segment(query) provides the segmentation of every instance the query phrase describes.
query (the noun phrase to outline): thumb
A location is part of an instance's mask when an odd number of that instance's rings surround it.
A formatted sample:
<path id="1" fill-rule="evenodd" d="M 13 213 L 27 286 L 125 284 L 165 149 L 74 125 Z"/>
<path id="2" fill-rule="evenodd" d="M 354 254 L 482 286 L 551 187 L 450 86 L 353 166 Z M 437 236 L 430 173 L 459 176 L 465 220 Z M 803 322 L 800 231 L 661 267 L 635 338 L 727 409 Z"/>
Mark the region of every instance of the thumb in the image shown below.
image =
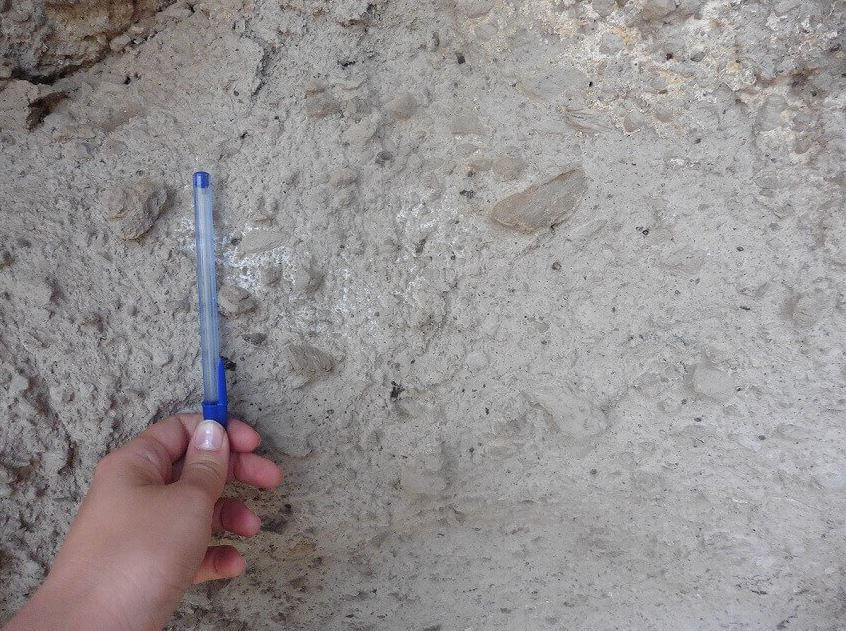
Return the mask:
<path id="1" fill-rule="evenodd" d="M 229 445 L 227 433 L 223 426 L 214 420 L 204 420 L 196 426 L 186 453 L 180 480 L 181 485 L 194 487 L 202 490 L 208 501 L 209 506 L 213 506 L 216 501 L 222 494 L 227 477 L 229 456 Z"/>

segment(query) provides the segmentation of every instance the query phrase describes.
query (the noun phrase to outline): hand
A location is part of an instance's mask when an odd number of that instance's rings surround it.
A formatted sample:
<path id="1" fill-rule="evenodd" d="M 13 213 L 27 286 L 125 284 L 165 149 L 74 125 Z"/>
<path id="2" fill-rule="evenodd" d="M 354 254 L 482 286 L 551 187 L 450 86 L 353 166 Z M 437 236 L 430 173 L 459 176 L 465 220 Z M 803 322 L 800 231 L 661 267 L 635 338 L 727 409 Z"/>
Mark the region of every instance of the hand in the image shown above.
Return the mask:
<path id="1" fill-rule="evenodd" d="M 198 414 L 182 414 L 162 420 L 102 460 L 96 468 L 91 487 L 44 584 L 5 629 L 9 631 L 56 629 L 150 630 L 163 628 L 190 583 L 239 576 L 247 564 L 234 546 L 209 546 L 211 533 L 225 531 L 247 537 L 256 535 L 261 527 L 259 517 L 237 499 L 221 498 L 226 480 L 234 479 L 259 488 L 273 488 L 281 484 L 282 472 L 274 463 L 253 453 L 260 441 L 259 435 L 245 423 L 231 418 L 227 431 L 213 421 L 203 421 Z"/>

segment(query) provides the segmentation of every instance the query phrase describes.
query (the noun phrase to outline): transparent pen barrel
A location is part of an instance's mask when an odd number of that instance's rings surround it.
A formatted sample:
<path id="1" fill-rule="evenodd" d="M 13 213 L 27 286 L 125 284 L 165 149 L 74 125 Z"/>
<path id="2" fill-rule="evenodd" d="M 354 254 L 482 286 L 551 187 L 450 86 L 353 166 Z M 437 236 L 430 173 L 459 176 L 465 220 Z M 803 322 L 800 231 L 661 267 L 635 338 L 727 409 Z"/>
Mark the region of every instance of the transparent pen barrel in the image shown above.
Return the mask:
<path id="1" fill-rule="evenodd" d="M 217 301 L 215 265 L 215 246 L 212 213 L 211 186 L 200 187 L 195 186 L 194 190 L 197 278 L 201 348 L 201 360 L 203 379 L 204 401 L 212 403 L 217 402 L 217 368 L 220 349 L 219 319 Z"/>

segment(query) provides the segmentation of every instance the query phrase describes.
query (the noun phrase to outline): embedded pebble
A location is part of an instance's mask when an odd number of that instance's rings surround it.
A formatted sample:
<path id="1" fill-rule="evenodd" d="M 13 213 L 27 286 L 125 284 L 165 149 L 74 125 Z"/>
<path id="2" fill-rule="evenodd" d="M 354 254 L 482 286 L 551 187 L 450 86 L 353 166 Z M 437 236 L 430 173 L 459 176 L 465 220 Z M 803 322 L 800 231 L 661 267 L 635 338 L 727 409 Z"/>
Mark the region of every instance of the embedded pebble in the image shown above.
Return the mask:
<path id="1" fill-rule="evenodd" d="M 331 93 L 327 92 L 324 85 L 317 83 L 312 83 L 307 86 L 305 96 L 305 108 L 306 112 L 310 117 L 318 120 L 337 113 L 341 112 L 341 107 L 338 101 Z"/>
<path id="2" fill-rule="evenodd" d="M 478 116 L 472 113 L 465 113 L 457 116 L 452 119 L 449 130 L 451 134 L 456 136 L 473 135 L 479 135 L 483 134 L 485 130 Z"/>
<path id="3" fill-rule="evenodd" d="M 515 158 L 507 157 L 503 157 L 494 161 L 492 165 L 493 171 L 504 180 L 508 181 L 515 180 L 522 174 L 525 165 L 522 160 Z"/>
<path id="4" fill-rule="evenodd" d="M 243 337 L 244 340 L 253 345 L 258 346 L 262 344 L 266 341 L 267 335 L 263 333 L 259 332 L 252 333 L 246 334 Z"/>
<path id="5" fill-rule="evenodd" d="M 469 169 L 475 173 L 479 173 L 489 171 L 492 166 L 492 159 L 485 157 L 478 157 L 471 160 L 468 164 Z"/>
<path id="6" fill-rule="evenodd" d="M 164 208 L 168 196 L 167 189 L 161 184 L 149 178 L 139 178 L 122 182 L 111 187 L 104 193 L 102 201 L 103 213 L 118 236 L 126 240 L 135 240 L 140 238 L 149 231 Z"/>
<path id="7" fill-rule="evenodd" d="M 257 307 L 257 302 L 247 290 L 235 285 L 225 285 L 218 291 L 218 305 L 220 313 L 225 317 L 235 317 L 253 310 Z"/>
<path id="8" fill-rule="evenodd" d="M 734 391 L 734 381 L 731 375 L 706 363 L 699 364 L 694 368 L 692 381 L 693 389 L 698 393 L 720 401 L 728 399 Z"/>
<path id="9" fill-rule="evenodd" d="M 277 230 L 258 229 L 245 233 L 238 244 L 239 251 L 244 255 L 254 254 L 268 251 L 283 245 L 285 238 L 285 234 L 281 231 Z"/>
<path id="10" fill-rule="evenodd" d="M 410 93 L 402 93 L 386 103 L 385 108 L 394 120 L 406 120 L 412 117 L 418 108 L 418 104 L 415 98 Z"/>
<path id="11" fill-rule="evenodd" d="M 526 233 L 531 233 L 558 223 L 577 207 L 587 190 L 586 173 L 579 167 L 574 167 L 545 182 L 530 187 L 498 202 L 491 211 L 491 217 L 496 223 Z"/>
<path id="12" fill-rule="evenodd" d="M 342 167 L 335 171 L 330 177 L 328 183 L 334 188 L 340 188 L 355 183 L 358 179 L 359 176 L 357 170 L 347 167 Z"/>
<path id="13" fill-rule="evenodd" d="M 322 285 L 324 278 L 324 274 L 318 270 L 309 265 L 295 268 L 292 273 L 292 288 L 295 292 L 305 294 L 312 294 Z"/>
<path id="14" fill-rule="evenodd" d="M 281 270 L 275 266 L 265 266 L 259 270 L 259 282 L 264 286 L 272 286 L 279 282 L 281 278 Z"/>
<path id="15" fill-rule="evenodd" d="M 783 97 L 776 95 L 771 95 L 766 100 L 759 111 L 757 119 L 757 126 L 762 131 L 770 131 L 782 126 L 781 114 L 786 107 L 786 102 Z"/>
<path id="16" fill-rule="evenodd" d="M 676 4 L 674 0 L 643 0 L 642 7 L 640 13 L 641 18 L 645 21 L 657 20 L 666 16 L 676 10 Z"/>
<path id="17" fill-rule="evenodd" d="M 292 388 L 299 388 L 311 383 L 322 377 L 331 373 L 336 362 L 330 355 L 311 345 L 304 343 L 292 343 L 287 346 L 287 358 L 289 365 L 289 373 L 292 380 Z"/>

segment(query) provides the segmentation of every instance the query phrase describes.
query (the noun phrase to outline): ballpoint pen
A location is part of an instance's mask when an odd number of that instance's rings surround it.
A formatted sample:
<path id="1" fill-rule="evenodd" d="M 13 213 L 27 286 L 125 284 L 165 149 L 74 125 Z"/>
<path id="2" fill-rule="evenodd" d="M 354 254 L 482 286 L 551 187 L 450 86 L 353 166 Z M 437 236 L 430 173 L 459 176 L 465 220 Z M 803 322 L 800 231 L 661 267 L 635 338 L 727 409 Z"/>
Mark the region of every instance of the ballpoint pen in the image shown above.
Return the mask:
<path id="1" fill-rule="evenodd" d="M 226 427 L 228 416 L 225 363 L 220 354 L 220 337 L 215 265 L 215 243 L 212 210 L 211 177 L 207 172 L 199 171 L 194 173 L 193 180 L 197 272 L 198 306 L 204 399 L 202 405 L 203 419 L 216 421 Z"/>

